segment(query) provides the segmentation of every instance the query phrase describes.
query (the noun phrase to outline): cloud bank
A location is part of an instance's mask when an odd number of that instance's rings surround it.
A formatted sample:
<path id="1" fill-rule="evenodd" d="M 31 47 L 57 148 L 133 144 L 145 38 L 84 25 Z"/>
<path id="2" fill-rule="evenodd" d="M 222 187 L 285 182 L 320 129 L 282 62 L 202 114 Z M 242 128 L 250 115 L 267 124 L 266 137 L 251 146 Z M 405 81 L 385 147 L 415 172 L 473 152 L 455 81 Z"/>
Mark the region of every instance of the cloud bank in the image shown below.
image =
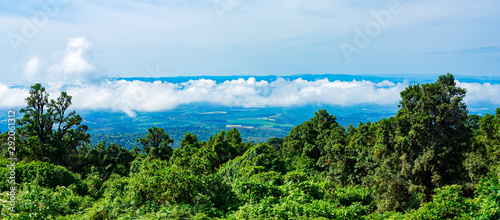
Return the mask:
<path id="1" fill-rule="evenodd" d="M 99 84 L 85 84 L 78 81 L 70 85 L 62 83 L 52 83 L 46 86 L 53 100 L 63 89 L 73 96 L 73 107 L 77 109 L 113 111 L 123 112 L 134 118 L 137 112 L 153 112 L 174 109 L 180 105 L 185 105 L 197 103 L 206 103 L 231 107 L 257 108 L 266 107 L 278 107 L 301 106 L 311 104 L 349 106 L 361 104 L 396 105 L 400 98 L 399 93 L 408 86 L 408 82 L 394 83 L 387 80 L 379 83 L 368 81 L 331 81 L 324 79 L 309 81 L 301 79 L 287 80 L 278 77 L 275 81 L 257 81 L 252 77 L 246 79 L 242 78 L 230 81 L 218 82 L 208 79 L 191 80 L 181 83 L 174 83 L 158 81 L 152 82 L 117 80 L 107 80 Z M 465 100 L 466 104 L 478 104 L 487 103 L 496 105 L 500 104 L 500 85 L 487 83 L 461 83 L 457 81 L 457 85 L 468 90 Z M 24 100 L 28 93 L 28 89 L 12 88 L 0 82 L 0 107 L 21 107 L 25 105 Z"/>
<path id="2" fill-rule="evenodd" d="M 308 81 L 300 79 L 289 81 L 279 78 L 274 81 L 257 81 L 252 77 L 246 80 L 242 78 L 220 83 L 208 79 L 192 80 L 178 84 L 156 81 L 157 82 L 128 81 L 122 80 L 113 82 L 109 81 L 98 86 L 72 88 L 67 91 L 74 96 L 75 107 L 87 109 L 107 109 L 124 112 L 131 116 L 135 116 L 135 111 L 143 111 L 148 112 L 172 109 L 180 105 L 195 103 L 207 103 L 228 106 L 233 106 L 249 108 L 297 106 L 311 104 L 338 105 L 342 106 L 360 104 L 375 104 L 386 105 L 396 103 L 399 98 L 399 93 L 406 85 L 402 83 L 395 84 L 388 81 L 377 83 L 366 81 L 353 81 L 345 82 L 337 81 L 331 82 L 326 79 L 313 81 Z"/>

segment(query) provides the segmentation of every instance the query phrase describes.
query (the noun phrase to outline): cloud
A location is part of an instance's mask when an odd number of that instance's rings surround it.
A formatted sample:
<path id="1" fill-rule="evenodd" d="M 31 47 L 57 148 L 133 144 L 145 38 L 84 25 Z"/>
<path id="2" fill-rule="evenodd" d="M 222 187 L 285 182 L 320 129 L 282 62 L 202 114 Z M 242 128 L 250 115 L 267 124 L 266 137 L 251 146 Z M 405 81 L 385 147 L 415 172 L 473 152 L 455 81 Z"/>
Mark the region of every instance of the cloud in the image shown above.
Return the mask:
<path id="1" fill-rule="evenodd" d="M 467 49 L 458 50 L 450 51 L 439 51 L 429 52 L 429 54 L 444 55 L 456 55 L 475 54 L 483 54 L 500 53 L 500 47 L 495 47 L 491 46 L 493 47 L 482 47 Z"/>
<path id="2" fill-rule="evenodd" d="M 40 73 L 41 69 L 41 61 L 39 57 L 38 56 L 35 56 L 31 57 L 25 66 L 24 72 L 24 76 L 28 79 L 37 79 Z"/>
<path id="3" fill-rule="evenodd" d="M 28 90 L 20 88 L 12 88 L 11 86 L 4 84 L 0 81 L 0 108 L 11 108 L 24 106 L 25 102 L 25 99 L 29 94 Z"/>
<path id="4" fill-rule="evenodd" d="M 23 75 L 30 81 L 40 81 L 50 83 L 60 81 L 61 79 L 68 81 L 80 80 L 80 81 L 93 83 L 103 79 L 105 76 L 97 71 L 96 65 L 88 60 L 87 55 L 92 47 L 93 43 L 87 41 L 85 37 L 78 37 L 74 38 L 69 38 L 64 49 L 55 52 L 43 59 L 38 54 L 30 58 L 25 65 Z M 43 68 L 42 63 L 46 63 L 49 67 L 45 69 Z"/>
<path id="5" fill-rule="evenodd" d="M 464 99 L 466 103 L 471 105 L 478 104 L 487 104 L 500 105 L 500 84 L 494 84 L 486 83 L 482 84 L 478 83 L 463 83 L 457 82 L 457 86 L 467 89 L 467 93 Z"/>
<path id="6" fill-rule="evenodd" d="M 268 81 L 264 80 L 259 81 L 252 77 L 246 79 L 242 78 L 220 82 L 209 79 L 190 80 L 182 83 L 173 83 L 162 81 L 151 82 L 118 80 L 107 80 L 97 84 L 88 84 L 77 81 L 71 84 L 62 81 L 46 84 L 47 90 L 54 100 L 60 92 L 64 90 L 73 97 L 72 105 L 75 109 L 123 112 L 134 118 L 137 112 L 155 112 L 174 109 L 179 106 L 197 103 L 205 103 L 233 107 L 255 108 L 301 106 L 312 104 L 345 106 L 373 104 L 383 106 L 392 106 L 397 104 L 400 99 L 400 93 L 408 86 L 408 82 L 393 83 L 387 80 L 378 83 L 362 80 L 345 81 L 322 79 L 311 81 L 301 79 L 287 80 L 279 77 L 275 80 Z M 500 105 L 500 84 L 481 83 L 462 83 L 457 81 L 457 86 L 467 88 L 467 94 L 464 101 L 471 107 L 480 107 L 486 104 Z M 0 82 L 0 99 L 3 100 L 0 107 L 21 107 L 25 105 L 24 100 L 28 93 L 28 89 L 12 88 Z"/>
<path id="7" fill-rule="evenodd" d="M 121 80 L 117 81 L 108 81 L 100 85 L 75 87 L 67 90 L 74 98 L 73 102 L 76 108 L 91 109 L 103 109 L 124 112 L 133 117 L 137 111 L 144 112 L 152 112 L 173 109 L 180 105 L 196 103 L 208 103 L 218 105 L 250 108 L 298 106 L 312 104 L 346 106 L 360 104 L 394 105 L 398 102 L 400 92 L 406 87 L 407 83 L 394 83 L 387 81 L 376 83 L 368 81 L 330 81 L 326 79 L 311 81 L 299 79 L 291 81 L 279 78 L 273 81 L 257 81 L 252 77 L 245 80 L 241 78 L 236 80 L 226 81 L 219 83 L 213 80 L 206 79 L 194 80 L 178 84 L 158 81 L 154 82 L 130 81 Z"/>
<path id="8" fill-rule="evenodd" d="M 79 75 L 86 74 L 95 70 L 96 68 L 85 59 L 83 55 L 85 51 L 92 47 L 92 43 L 86 40 L 85 37 L 79 37 L 77 38 L 72 38 L 68 39 L 67 44 L 65 50 L 61 52 L 61 60 L 59 61 L 49 68 L 49 73 L 56 74 L 62 73 L 66 76 L 73 75 Z"/>

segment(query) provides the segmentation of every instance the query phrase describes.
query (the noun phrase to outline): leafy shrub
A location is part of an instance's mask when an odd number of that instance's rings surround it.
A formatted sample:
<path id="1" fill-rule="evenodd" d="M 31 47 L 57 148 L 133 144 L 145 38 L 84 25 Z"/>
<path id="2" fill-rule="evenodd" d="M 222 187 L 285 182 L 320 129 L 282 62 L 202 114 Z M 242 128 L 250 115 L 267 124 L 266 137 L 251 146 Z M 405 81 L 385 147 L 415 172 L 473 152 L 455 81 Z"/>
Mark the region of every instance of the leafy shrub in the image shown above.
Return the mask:
<path id="1" fill-rule="evenodd" d="M 442 219 L 469 219 L 471 218 L 470 214 L 475 212 L 477 208 L 472 202 L 470 198 L 464 198 L 462 195 L 462 186 L 456 185 L 452 185 L 446 186 L 436 189 L 435 192 L 436 193 L 433 197 L 433 201 L 423 205 L 417 210 L 405 217 L 412 219 L 426 219 L 430 220 L 435 219 L 437 220 Z"/>
<path id="2" fill-rule="evenodd" d="M 201 177 L 194 174 L 188 169 L 174 165 L 169 166 L 166 161 L 152 160 L 138 173 L 132 176 L 133 188 L 138 194 L 138 204 L 151 202 L 160 205 L 175 205 L 182 204 L 205 207 L 211 215 L 221 215 L 217 210 L 224 212 L 228 211 L 236 203 L 234 193 L 230 190 L 230 186 L 223 183 L 221 178 L 216 175 L 208 175 Z"/>
<path id="3" fill-rule="evenodd" d="M 48 188 L 54 189 L 58 186 L 63 186 L 67 187 L 73 184 L 83 187 L 82 182 L 78 174 L 75 174 L 63 167 L 48 163 L 39 161 L 34 161 L 29 163 L 20 162 L 15 164 L 15 180 L 17 184 L 22 183 L 31 183 L 40 186 Z M 7 181 L 11 171 L 6 165 L 11 163 L 6 160 L 2 160 L 0 168 L 0 189 L 5 192 L 10 186 Z M 80 188 L 78 192 L 82 193 L 86 190 Z"/>
<path id="4" fill-rule="evenodd" d="M 50 219 L 55 217 L 81 213 L 93 204 L 94 200 L 88 196 L 83 197 L 78 195 L 74 190 L 74 187 L 58 187 L 51 189 L 44 188 L 38 185 L 23 183 L 17 191 L 16 198 L 15 213 L 9 212 L 5 206 L 2 210 L 2 217 L 5 218 L 9 217 L 15 219 Z M 6 200 L 7 193 L 2 193 L 2 199 Z"/>
<path id="5" fill-rule="evenodd" d="M 270 182 L 262 182 L 254 179 L 250 180 L 238 181 L 234 184 L 233 189 L 236 194 L 243 202 L 248 203 L 259 203 L 261 199 L 263 199 L 270 196 L 279 197 L 281 193 L 278 187 Z"/>
<path id="6" fill-rule="evenodd" d="M 475 202 L 479 208 L 476 217 L 478 219 L 500 219 L 500 182 L 499 178 L 490 174 L 485 178 L 480 181 L 475 192 L 476 194 Z"/>
<path id="7" fill-rule="evenodd" d="M 220 168 L 218 173 L 231 185 L 235 180 L 240 179 L 249 179 L 253 175 L 257 174 L 261 172 L 273 171 L 281 173 L 284 173 L 286 170 L 284 161 L 278 157 L 274 149 L 266 144 L 259 144 L 249 149 L 241 156 L 239 156 L 231 160 L 226 163 Z"/>
<path id="8" fill-rule="evenodd" d="M 358 185 L 359 186 L 354 186 L 342 187 L 336 188 L 332 195 L 334 199 L 344 206 L 350 206 L 350 205 L 355 203 L 359 203 L 363 205 L 371 205 L 373 201 L 371 194 L 369 190 Z"/>
<path id="9" fill-rule="evenodd" d="M 201 193 L 204 189 L 201 179 L 194 175 L 188 170 L 184 168 L 176 166 L 169 166 L 165 161 L 153 160 L 147 166 L 143 167 L 142 171 L 133 177 L 137 188 L 136 189 L 140 196 L 144 201 L 148 200 L 153 201 L 159 204 L 206 204 L 209 200 Z"/>
<path id="10" fill-rule="evenodd" d="M 141 204 L 137 203 L 138 199 L 138 195 L 132 183 L 132 179 L 113 174 L 102 186 L 98 193 L 102 198 L 95 203 L 94 203 L 92 207 L 86 210 L 85 214 L 74 218 L 77 219 L 116 219 L 121 216 L 125 215 L 129 215 L 132 217 L 136 216 L 133 210 L 137 210 L 140 206 L 145 206 L 149 207 L 147 203 Z"/>
<path id="11" fill-rule="evenodd" d="M 152 213 L 148 213 L 142 216 L 138 216 L 136 219 L 164 219 L 187 220 L 205 220 L 212 219 L 206 214 L 197 208 L 192 206 L 186 205 L 177 205 L 173 206 L 164 206 L 157 212 Z"/>

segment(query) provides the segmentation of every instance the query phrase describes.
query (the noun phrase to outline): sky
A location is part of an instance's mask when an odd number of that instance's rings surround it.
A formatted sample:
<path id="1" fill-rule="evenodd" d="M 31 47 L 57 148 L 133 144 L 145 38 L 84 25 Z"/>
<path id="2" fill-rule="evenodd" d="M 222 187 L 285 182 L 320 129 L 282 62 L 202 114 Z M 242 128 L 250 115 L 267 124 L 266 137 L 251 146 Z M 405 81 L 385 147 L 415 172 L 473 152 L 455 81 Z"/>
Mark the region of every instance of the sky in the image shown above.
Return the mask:
<path id="1" fill-rule="evenodd" d="M 143 84 L 142 90 L 158 88 L 163 96 L 172 90 L 188 93 L 185 86 L 159 82 L 155 85 L 136 82 L 111 82 L 104 80 L 112 77 L 159 77 L 207 75 L 289 75 L 305 73 L 316 74 L 405 74 L 409 75 L 426 74 L 440 75 L 449 72 L 456 75 L 500 76 L 500 0 L 467 1 L 463 0 L 375 0 L 371 1 L 353 0 L 277 0 L 273 1 L 253 0 L 179 0 L 159 1 L 153 0 L 133 1 L 129 0 L 85 1 L 55 0 L 0 0 L 0 88 L 1 106 L 21 105 L 27 91 L 13 85 L 42 82 L 56 91 L 66 85 L 77 94 L 85 90 L 102 91 L 95 94 L 104 103 L 117 98 L 104 92 L 122 95 L 119 91 Z M 297 100 L 282 105 L 305 103 L 312 95 L 305 96 L 308 86 L 329 85 L 323 88 L 331 88 L 335 82 L 324 81 L 304 82 L 254 82 L 250 78 L 235 83 L 253 85 L 252 89 L 241 91 L 249 97 L 256 94 L 264 97 L 283 90 L 270 85 L 296 86 Z M 404 86 L 394 83 L 381 87 L 371 82 L 339 82 L 348 88 L 353 84 L 380 95 L 365 101 L 374 103 L 384 99 L 385 89 L 397 95 Z M 232 105 L 251 106 L 265 106 L 273 100 L 235 98 L 221 98 Z M 134 103 L 118 108 L 107 104 L 103 108 L 117 108 L 132 115 L 134 110 L 141 110 Z M 312 100 L 321 101 L 328 90 L 309 93 L 317 95 Z M 488 89 L 492 95 L 497 95 L 496 85 L 479 85 Z M 367 96 L 350 91 L 346 100 Z M 152 106 L 142 110 L 169 109 L 166 103 L 164 107 Z M 194 81 L 188 85 L 207 86 L 206 82 Z M 212 89 L 232 83 L 214 82 Z M 204 89 L 200 94 L 211 94 L 222 89 L 212 91 Z M 350 101 L 337 101 L 332 104 L 354 104 Z M 259 91 L 265 87 L 272 91 L 266 95 Z M 199 100 L 194 97 L 183 100 Z"/>
<path id="2" fill-rule="evenodd" d="M 427 73 L 440 74 L 448 72 L 461 75 L 500 75 L 500 11 L 500 1 L 494 0 L 467 1 L 463 0 L 376 0 L 372 1 L 350 0 L 281 0 L 271 1 L 253 0 L 197 0 L 141 1 L 119 0 L 96 1 L 44 0 L 1 0 L 0 5 L 0 58 L 0 66 L 3 81 L 10 81 L 31 79 L 38 72 L 58 72 L 65 76 L 75 73 L 93 73 L 112 77 L 149 76 L 159 77 L 185 75 L 288 75 L 304 73 L 321 74 L 327 73 L 368 74 L 390 73 L 409 74 Z M 71 68 L 61 66 L 51 69 L 68 46 L 68 41 L 75 38 L 83 38 L 86 42 L 82 45 L 76 45 L 74 58 L 81 55 L 88 63 L 75 63 L 78 67 L 73 72 Z"/>

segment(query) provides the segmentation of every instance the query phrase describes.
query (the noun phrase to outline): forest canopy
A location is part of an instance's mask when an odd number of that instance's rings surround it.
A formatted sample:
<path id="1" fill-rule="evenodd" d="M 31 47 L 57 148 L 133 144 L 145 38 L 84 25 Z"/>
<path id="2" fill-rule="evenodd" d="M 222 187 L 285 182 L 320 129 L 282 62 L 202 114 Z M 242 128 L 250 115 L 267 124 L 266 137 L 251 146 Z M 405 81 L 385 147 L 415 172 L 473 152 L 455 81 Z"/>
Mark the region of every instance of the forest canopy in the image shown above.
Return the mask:
<path id="1" fill-rule="evenodd" d="M 10 170 L 8 131 L 1 135 L 0 184 L 3 207 L 1 213 L 3 219 L 299 219 L 500 219 L 500 107 L 494 114 L 472 115 L 463 100 L 467 90 L 456 86 L 454 76 L 448 73 L 439 77 L 434 83 L 409 85 L 402 93 L 397 114 L 390 118 L 345 127 L 339 124 L 335 116 L 321 109 L 309 120 L 293 128 L 285 138 L 271 138 L 265 143 L 245 143 L 237 129 L 222 131 L 201 142 L 195 134 L 187 132 L 177 148 L 171 148 L 173 141 L 162 128 L 151 127 L 145 137 L 137 139 L 136 148 L 129 150 L 114 143 L 90 144 L 90 135 L 82 117 L 74 111 L 69 111 L 72 97 L 63 91 L 57 99 L 49 99 L 49 94 L 40 83 L 32 86 L 24 108 L 20 112 L 24 115 L 17 122 L 15 141 L 17 162 L 15 166 L 15 184 L 9 183 Z M 16 189 L 15 213 L 7 209 L 11 187 Z"/>

